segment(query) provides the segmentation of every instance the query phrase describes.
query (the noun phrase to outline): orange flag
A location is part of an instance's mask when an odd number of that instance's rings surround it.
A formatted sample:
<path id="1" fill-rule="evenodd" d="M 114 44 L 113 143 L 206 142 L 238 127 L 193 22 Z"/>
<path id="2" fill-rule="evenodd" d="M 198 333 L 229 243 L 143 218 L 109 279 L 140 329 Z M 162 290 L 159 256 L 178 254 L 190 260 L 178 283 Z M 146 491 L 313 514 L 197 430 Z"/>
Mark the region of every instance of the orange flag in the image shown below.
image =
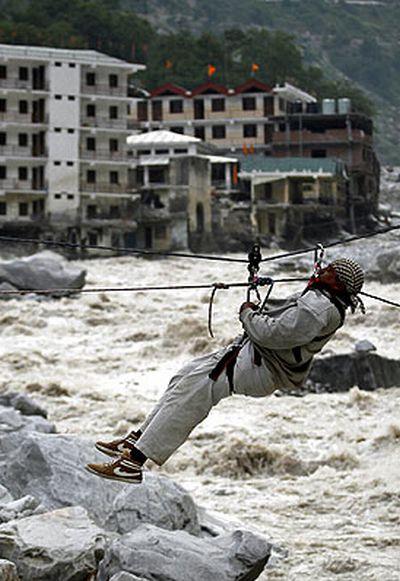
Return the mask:
<path id="1" fill-rule="evenodd" d="M 248 154 L 248 149 L 246 143 L 243 143 L 242 148 L 243 154 L 246 155 Z"/>
<path id="2" fill-rule="evenodd" d="M 249 153 L 252 154 L 256 153 L 255 152 L 254 144 L 251 144 L 249 149 Z"/>
<path id="3" fill-rule="evenodd" d="M 216 71 L 216 67 L 210 64 L 208 66 L 208 76 L 210 77 L 215 74 Z"/>
<path id="4" fill-rule="evenodd" d="M 233 178 L 232 180 L 234 185 L 237 185 L 238 183 L 238 168 L 236 163 L 234 166 L 233 164 Z"/>
<path id="5" fill-rule="evenodd" d="M 256 63 L 252 63 L 251 68 L 252 73 L 255 73 L 259 71 L 259 65 Z"/>
<path id="6" fill-rule="evenodd" d="M 168 69 L 172 69 L 173 65 L 172 61 L 170 60 L 166 60 L 164 64 L 165 68 Z"/>

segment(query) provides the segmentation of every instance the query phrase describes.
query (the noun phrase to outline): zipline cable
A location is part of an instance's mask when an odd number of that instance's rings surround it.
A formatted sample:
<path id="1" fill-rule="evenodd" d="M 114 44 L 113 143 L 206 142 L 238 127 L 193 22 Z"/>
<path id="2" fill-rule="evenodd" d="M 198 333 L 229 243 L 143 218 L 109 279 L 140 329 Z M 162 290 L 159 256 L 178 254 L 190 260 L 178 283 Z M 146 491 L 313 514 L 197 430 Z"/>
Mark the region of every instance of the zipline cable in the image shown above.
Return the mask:
<path id="1" fill-rule="evenodd" d="M 378 301 L 385 303 L 392 306 L 399 307 L 400 309 L 400 303 L 395 302 L 385 298 L 374 295 L 369 293 L 363 292 L 359 292 L 359 294 Z"/>

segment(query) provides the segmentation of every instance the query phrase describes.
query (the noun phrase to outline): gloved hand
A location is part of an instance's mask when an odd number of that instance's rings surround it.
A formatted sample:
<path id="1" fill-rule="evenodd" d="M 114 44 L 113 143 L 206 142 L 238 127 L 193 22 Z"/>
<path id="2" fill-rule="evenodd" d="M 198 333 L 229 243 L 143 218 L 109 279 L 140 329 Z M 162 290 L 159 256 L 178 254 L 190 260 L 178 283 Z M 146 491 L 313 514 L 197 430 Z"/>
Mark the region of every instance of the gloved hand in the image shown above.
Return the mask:
<path id="1" fill-rule="evenodd" d="M 252 302 L 244 302 L 241 306 L 239 310 L 239 314 L 241 314 L 244 309 L 249 308 L 250 308 L 255 311 L 256 310 L 258 310 L 258 306 L 256 305 Z"/>

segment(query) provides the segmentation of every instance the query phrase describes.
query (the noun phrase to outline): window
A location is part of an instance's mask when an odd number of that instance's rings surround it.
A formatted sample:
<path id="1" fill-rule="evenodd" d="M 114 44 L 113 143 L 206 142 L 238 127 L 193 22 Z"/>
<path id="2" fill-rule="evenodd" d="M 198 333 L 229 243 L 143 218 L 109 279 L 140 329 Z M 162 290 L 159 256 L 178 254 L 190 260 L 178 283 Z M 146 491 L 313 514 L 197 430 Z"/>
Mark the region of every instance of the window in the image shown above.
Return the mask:
<path id="1" fill-rule="evenodd" d="M 29 77 L 29 71 L 28 67 L 19 67 L 19 80 L 24 81 L 28 81 Z"/>
<path id="2" fill-rule="evenodd" d="M 243 125 L 243 137 L 248 138 L 253 138 L 257 137 L 257 125 L 253 124 L 247 124 Z"/>
<path id="3" fill-rule="evenodd" d="M 89 151 L 95 151 L 96 149 L 96 139 L 93 137 L 88 137 L 86 140 L 86 150 Z"/>
<path id="4" fill-rule="evenodd" d="M 28 134 L 24 133 L 20 133 L 19 135 L 18 133 L 18 145 L 21 147 L 27 147 L 28 145 Z"/>
<path id="5" fill-rule="evenodd" d="M 149 167 L 149 182 L 152 183 L 157 183 L 161 184 L 166 182 L 166 178 L 164 169 L 161 167 Z"/>
<path id="6" fill-rule="evenodd" d="M 223 125 L 216 125 L 212 127 L 212 138 L 215 139 L 224 139 L 226 136 L 226 127 Z"/>
<path id="7" fill-rule="evenodd" d="M 53 162 L 54 166 L 61 166 L 61 161 L 55 161 Z"/>
<path id="8" fill-rule="evenodd" d="M 110 207 L 110 218 L 112 219 L 116 219 L 120 218 L 120 207 L 115 205 L 111 206 Z"/>
<path id="9" fill-rule="evenodd" d="M 118 106 L 110 106 L 109 109 L 109 118 L 112 119 L 118 119 Z"/>
<path id="10" fill-rule="evenodd" d="M 7 110 L 7 100 L 3 98 L 1 98 L 0 101 L 0 112 L 6 112 Z"/>
<path id="11" fill-rule="evenodd" d="M 28 203 L 24 202 L 20 202 L 19 205 L 19 215 L 22 216 L 27 216 L 28 214 L 29 208 Z"/>
<path id="12" fill-rule="evenodd" d="M 55 126 L 54 131 L 58 133 L 62 131 L 60 127 L 56 127 Z"/>
<path id="13" fill-rule="evenodd" d="M 62 95 L 58 94 L 56 94 L 55 97 L 56 100 L 60 100 L 62 99 Z"/>
<path id="14" fill-rule="evenodd" d="M 72 134 L 76 131 L 74 129 L 70 128 L 67 130 L 69 134 Z"/>
<path id="15" fill-rule="evenodd" d="M 69 101 L 73 101 L 75 100 L 75 96 L 71 95 L 69 95 L 68 98 Z"/>
<path id="16" fill-rule="evenodd" d="M 148 119 L 148 102 L 144 101 L 139 101 L 137 105 L 137 116 L 139 121 L 147 121 Z"/>
<path id="17" fill-rule="evenodd" d="M 194 131 L 194 136 L 200 139 L 205 140 L 205 128 L 203 127 L 196 127 Z"/>
<path id="18" fill-rule="evenodd" d="M 93 205 L 88 205 L 86 209 L 87 213 L 87 218 L 92 219 L 96 218 L 97 214 L 97 205 Z"/>
<path id="19" fill-rule="evenodd" d="M 69 63 L 69 67 L 71 68 L 75 68 L 76 66 L 76 64 L 74 63 Z"/>
<path id="20" fill-rule="evenodd" d="M 118 87 L 118 75 L 114 74 L 110 74 L 109 77 L 109 87 L 113 88 Z"/>
<path id="21" fill-rule="evenodd" d="M 169 149 L 156 149 L 155 152 L 156 155 L 168 155 L 169 153 Z"/>
<path id="22" fill-rule="evenodd" d="M 0 65 L 0 79 L 6 79 L 7 77 L 7 67 L 4 65 Z"/>
<path id="23" fill-rule="evenodd" d="M 88 242 L 90 246 L 97 246 L 98 240 L 98 236 L 96 232 L 89 232 L 88 235 Z"/>
<path id="24" fill-rule="evenodd" d="M 95 117 L 96 115 L 96 105 L 92 104 L 88 104 L 86 107 L 86 113 L 87 117 Z"/>
<path id="25" fill-rule="evenodd" d="M 96 171 L 94 170 L 87 170 L 87 183 L 96 183 Z"/>
<path id="26" fill-rule="evenodd" d="M 27 114 L 28 112 L 28 101 L 24 100 L 20 100 L 19 103 L 19 113 L 22 114 Z"/>
<path id="27" fill-rule="evenodd" d="M 0 215 L 6 215 L 7 213 L 7 204 L 4 202 L 0 202 Z"/>
<path id="28" fill-rule="evenodd" d="M 312 150 L 311 153 L 311 157 L 314 158 L 326 158 L 327 156 L 327 150 Z"/>
<path id="29" fill-rule="evenodd" d="M 184 128 L 180 126 L 174 126 L 176 127 L 171 127 L 171 131 L 179 134 L 184 134 Z"/>
<path id="30" fill-rule="evenodd" d="M 18 167 L 18 179 L 21 181 L 26 181 L 28 178 L 28 168 L 26 167 Z"/>
<path id="31" fill-rule="evenodd" d="M 119 182 L 119 173 L 116 171 L 112 171 L 109 173 L 110 183 L 111 184 L 118 184 Z"/>
<path id="32" fill-rule="evenodd" d="M 61 67 L 62 65 L 62 63 L 58 61 L 59 62 L 55 62 L 55 66 L 57 67 Z"/>
<path id="33" fill-rule="evenodd" d="M 118 152 L 119 148 L 119 143 L 118 139 L 113 138 L 109 140 L 109 148 L 110 152 Z"/>
<path id="34" fill-rule="evenodd" d="M 212 112 L 218 112 L 225 111 L 225 99 L 223 98 L 216 98 L 211 100 L 211 106 Z"/>
<path id="35" fill-rule="evenodd" d="M 246 111 L 255 110 L 256 110 L 256 98 L 254 97 L 243 97 L 242 100 L 242 109 Z"/>
<path id="36" fill-rule="evenodd" d="M 138 150 L 138 154 L 139 156 L 144 155 L 151 155 L 151 150 Z"/>
<path id="37" fill-rule="evenodd" d="M 74 162 L 70 161 L 67 161 L 66 165 L 70 167 L 74 166 Z"/>
<path id="38" fill-rule="evenodd" d="M 0 132 L 0 146 L 2 146 L 6 145 L 7 139 L 7 134 L 4 132 Z"/>
<path id="39" fill-rule="evenodd" d="M 74 199 L 74 195 L 72 194 L 68 194 L 67 197 L 67 199 L 72 200 Z"/>
<path id="40" fill-rule="evenodd" d="M 174 154 L 186 154 L 188 153 L 188 149 L 184 148 L 177 148 L 175 149 L 174 150 Z"/>
<path id="41" fill-rule="evenodd" d="M 0 179 L 6 179 L 7 177 L 7 170 L 6 166 L 2 165 L 0 165 Z"/>
<path id="42" fill-rule="evenodd" d="M 55 194 L 54 197 L 56 199 L 61 199 L 62 197 L 62 195 L 60 194 Z"/>
<path id="43" fill-rule="evenodd" d="M 166 239 L 167 237 L 167 229 L 166 225 L 156 225 L 154 231 L 156 240 L 157 239 Z"/>
<path id="44" fill-rule="evenodd" d="M 183 100 L 181 99 L 174 99 L 169 101 L 169 110 L 171 114 L 175 114 L 182 113 L 183 111 Z"/>
<path id="45" fill-rule="evenodd" d="M 86 73 L 86 85 L 91 86 L 95 86 L 96 84 L 96 74 L 93 72 L 90 72 Z"/>

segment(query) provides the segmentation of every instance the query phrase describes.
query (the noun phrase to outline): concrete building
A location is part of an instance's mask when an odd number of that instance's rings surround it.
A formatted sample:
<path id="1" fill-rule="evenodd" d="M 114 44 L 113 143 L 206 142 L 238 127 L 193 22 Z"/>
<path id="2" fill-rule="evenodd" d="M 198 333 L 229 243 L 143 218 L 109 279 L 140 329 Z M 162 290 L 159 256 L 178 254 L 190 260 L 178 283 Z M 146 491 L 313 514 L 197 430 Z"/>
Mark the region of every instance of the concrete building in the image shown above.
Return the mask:
<path id="1" fill-rule="evenodd" d="M 288 241 L 295 245 L 304 239 L 321 238 L 337 234 L 338 227 L 345 225 L 346 221 L 348 198 L 348 178 L 344 163 L 338 160 L 328 159 L 287 158 L 283 159 L 269 158 L 262 156 L 249 156 L 241 160 L 240 180 L 242 192 L 247 192 L 251 205 L 250 217 L 254 236 L 260 236 L 266 243 L 272 238 Z"/>
<path id="2" fill-rule="evenodd" d="M 92 50 L 70 50 L 24 46 L 0 45 L 0 228 L 3 233 L 21 230 L 25 233 L 35 234 L 39 233 L 74 241 L 83 240 L 93 244 L 123 243 L 129 245 L 136 227 L 131 207 L 135 197 L 128 187 L 129 162 L 126 151 L 128 96 L 128 76 L 143 68 Z"/>
<path id="3" fill-rule="evenodd" d="M 237 159 L 215 155 L 214 148 L 195 137 L 162 130 L 157 130 L 128 137 L 128 152 L 132 168 L 130 172 L 130 185 L 141 196 L 137 218 L 138 226 L 136 244 L 139 248 L 162 250 L 177 248 L 189 248 L 195 250 L 213 247 L 215 243 L 213 228 L 213 208 L 216 197 L 223 193 L 228 195 L 237 189 Z"/>
<path id="4" fill-rule="evenodd" d="M 225 152 L 242 152 L 242 150 L 268 152 L 271 146 L 273 127 L 272 118 L 278 115 L 285 114 L 289 106 L 298 103 L 305 107 L 316 101 L 314 97 L 289 84 L 272 87 L 252 78 L 234 89 L 211 82 L 204 83 L 190 91 L 171 83 L 166 84 L 152 91 L 147 99 L 134 99 L 131 115 L 133 121 L 138 120 L 141 130 L 167 129 L 175 132 L 197 137 L 216 146 Z"/>

